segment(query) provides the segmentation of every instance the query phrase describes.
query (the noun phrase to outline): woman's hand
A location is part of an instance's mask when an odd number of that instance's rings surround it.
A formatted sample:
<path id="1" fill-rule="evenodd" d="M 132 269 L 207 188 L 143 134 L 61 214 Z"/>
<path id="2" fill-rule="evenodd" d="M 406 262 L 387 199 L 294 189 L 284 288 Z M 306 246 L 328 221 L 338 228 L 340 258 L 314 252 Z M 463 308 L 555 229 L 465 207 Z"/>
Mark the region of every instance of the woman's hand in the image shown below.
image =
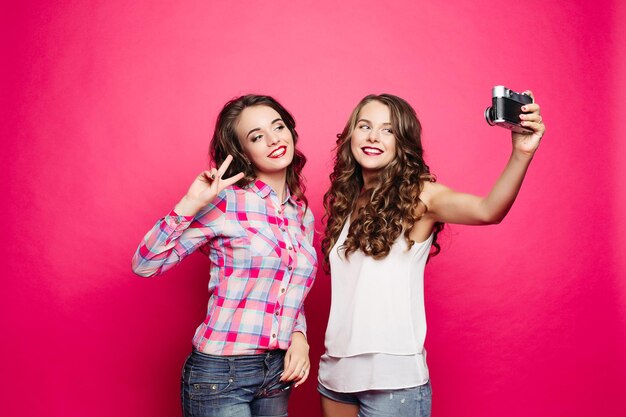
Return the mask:
<path id="1" fill-rule="evenodd" d="M 241 172 L 230 178 L 222 178 L 233 158 L 229 154 L 218 169 L 214 168 L 204 171 L 198 175 L 191 185 L 186 194 L 176 206 L 174 210 L 178 215 L 187 216 L 192 216 L 198 213 L 202 208 L 208 204 L 225 188 L 237 182 L 245 175 Z"/>
<path id="2" fill-rule="evenodd" d="M 524 128 L 532 130 L 532 132 L 526 133 L 520 133 L 512 132 L 513 149 L 527 155 L 532 156 L 538 147 L 541 139 L 545 132 L 546 128 L 540 113 L 540 106 L 534 102 L 533 92 L 529 91 L 524 92 L 532 97 L 533 97 L 533 103 L 524 105 L 522 108 L 523 113 L 520 116 L 521 124 Z"/>
<path id="3" fill-rule="evenodd" d="M 292 337 L 291 344 L 287 351 L 284 361 L 284 371 L 280 380 L 284 382 L 291 381 L 295 381 L 294 387 L 297 387 L 306 381 L 310 373 L 309 346 L 305 336 L 300 332 L 293 332 Z"/>

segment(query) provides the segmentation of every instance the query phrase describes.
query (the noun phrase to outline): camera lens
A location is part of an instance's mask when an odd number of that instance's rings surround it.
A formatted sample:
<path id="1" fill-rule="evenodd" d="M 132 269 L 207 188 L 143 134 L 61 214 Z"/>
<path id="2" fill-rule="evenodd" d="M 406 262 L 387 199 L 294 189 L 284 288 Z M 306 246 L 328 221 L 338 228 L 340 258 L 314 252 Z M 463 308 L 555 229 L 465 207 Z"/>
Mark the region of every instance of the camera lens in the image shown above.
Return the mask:
<path id="1" fill-rule="evenodd" d="M 489 107 L 485 110 L 484 115 L 485 119 L 488 124 L 492 126 L 494 126 L 495 125 L 494 120 L 494 112 L 492 107 Z"/>

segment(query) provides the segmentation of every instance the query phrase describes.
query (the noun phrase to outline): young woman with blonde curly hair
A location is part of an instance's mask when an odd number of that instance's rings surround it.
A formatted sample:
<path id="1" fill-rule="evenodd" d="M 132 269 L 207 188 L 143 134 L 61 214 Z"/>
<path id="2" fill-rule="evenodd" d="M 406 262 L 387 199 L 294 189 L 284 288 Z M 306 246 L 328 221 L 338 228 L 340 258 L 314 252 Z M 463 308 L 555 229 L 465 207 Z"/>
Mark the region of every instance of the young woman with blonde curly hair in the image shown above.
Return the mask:
<path id="1" fill-rule="evenodd" d="M 521 123 L 529 133 L 512 133 L 513 150 L 510 159 L 489 194 L 485 197 L 457 192 L 435 181 L 423 158 L 420 123 L 413 108 L 401 98 L 387 94 L 366 96 L 355 108 L 342 133 L 338 136 L 334 169 L 331 175 L 331 186 L 324 198 L 327 225 L 322 247 L 326 267 L 330 269 L 332 282 L 331 311 L 325 339 L 326 353 L 321 357 L 318 389 L 322 395 L 322 410 L 325 417 L 375 417 L 431 416 L 431 391 L 425 351 L 423 347 L 426 331 L 423 285 L 424 268 L 428 257 L 438 252 L 437 235 L 444 223 L 479 225 L 499 223 L 506 215 L 515 200 L 528 167 L 545 131 L 537 103 L 527 104 L 522 108 Z"/>

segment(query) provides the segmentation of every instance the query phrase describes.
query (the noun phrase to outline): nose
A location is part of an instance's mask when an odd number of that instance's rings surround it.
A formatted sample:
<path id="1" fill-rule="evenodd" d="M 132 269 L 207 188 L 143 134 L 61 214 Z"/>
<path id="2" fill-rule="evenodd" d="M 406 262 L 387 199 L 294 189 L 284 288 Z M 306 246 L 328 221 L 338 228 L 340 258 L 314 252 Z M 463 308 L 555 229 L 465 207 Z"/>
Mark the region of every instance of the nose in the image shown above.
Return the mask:
<path id="1" fill-rule="evenodd" d="M 371 129 L 368 135 L 367 140 L 371 142 L 376 142 L 379 140 L 378 137 L 378 133 L 375 129 Z"/>
<path id="2" fill-rule="evenodd" d="M 266 135 L 265 137 L 267 146 L 272 146 L 276 144 L 279 140 L 278 135 L 273 132 L 271 133 Z"/>

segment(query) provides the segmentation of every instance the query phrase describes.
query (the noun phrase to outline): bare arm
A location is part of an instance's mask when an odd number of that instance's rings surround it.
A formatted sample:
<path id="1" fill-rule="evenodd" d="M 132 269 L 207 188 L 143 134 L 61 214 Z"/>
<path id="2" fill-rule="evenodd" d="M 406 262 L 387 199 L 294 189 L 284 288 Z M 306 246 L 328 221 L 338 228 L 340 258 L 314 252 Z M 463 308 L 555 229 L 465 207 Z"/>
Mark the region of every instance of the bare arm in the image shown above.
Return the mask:
<path id="1" fill-rule="evenodd" d="M 432 183 L 425 184 L 422 200 L 426 203 L 428 210 L 427 215 L 435 221 L 450 223 L 475 225 L 499 223 L 507 214 L 514 202 L 520 189 L 529 165 L 545 132 L 545 126 L 540 115 L 540 106 L 534 103 L 525 106 L 525 113 L 521 115 L 522 125 L 532 130 L 529 134 L 512 133 L 512 139 L 513 147 L 511 157 L 500 176 L 487 196 L 483 197 L 454 191 L 440 184 Z"/>

